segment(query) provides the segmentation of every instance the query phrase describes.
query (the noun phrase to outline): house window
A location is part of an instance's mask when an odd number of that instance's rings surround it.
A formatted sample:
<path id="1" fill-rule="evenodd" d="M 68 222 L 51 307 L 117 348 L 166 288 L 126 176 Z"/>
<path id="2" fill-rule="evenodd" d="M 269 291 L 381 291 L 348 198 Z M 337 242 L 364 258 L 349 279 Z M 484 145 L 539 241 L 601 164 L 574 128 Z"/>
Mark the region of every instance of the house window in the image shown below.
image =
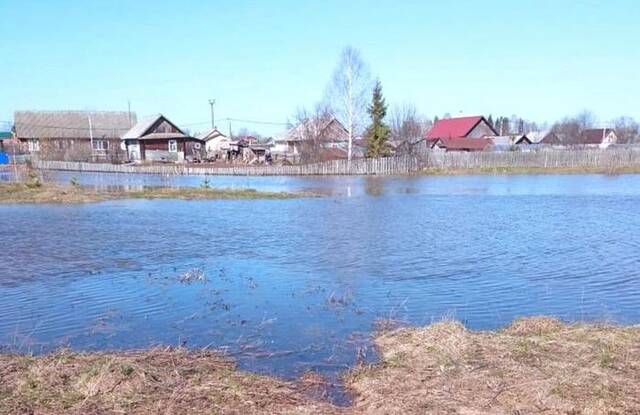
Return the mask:
<path id="1" fill-rule="evenodd" d="M 39 140 L 35 139 L 37 140 L 29 140 L 28 143 L 28 148 L 29 152 L 36 152 L 40 150 L 39 141 Z"/>
<path id="2" fill-rule="evenodd" d="M 97 151 L 104 151 L 108 150 L 108 141 L 104 140 L 94 140 L 93 143 L 93 149 Z"/>
<path id="3" fill-rule="evenodd" d="M 177 152 L 177 141 L 175 140 L 169 140 L 168 145 L 169 152 Z"/>

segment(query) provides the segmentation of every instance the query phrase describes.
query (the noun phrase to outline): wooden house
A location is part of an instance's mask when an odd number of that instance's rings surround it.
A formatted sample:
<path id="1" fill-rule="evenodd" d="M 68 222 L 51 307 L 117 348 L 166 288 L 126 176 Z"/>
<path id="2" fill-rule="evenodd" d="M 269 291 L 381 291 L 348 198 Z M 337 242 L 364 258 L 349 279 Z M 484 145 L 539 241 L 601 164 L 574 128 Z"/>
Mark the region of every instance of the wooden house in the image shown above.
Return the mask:
<path id="1" fill-rule="evenodd" d="M 436 121 L 432 128 L 427 132 L 425 137 L 428 145 L 431 146 L 437 139 L 452 139 L 456 138 L 475 139 L 481 139 L 487 136 L 497 136 L 499 135 L 483 116 L 473 116 L 469 117 L 461 117 L 445 119 Z"/>
<path id="2" fill-rule="evenodd" d="M 431 150 L 449 152 L 453 151 L 464 152 L 476 152 L 489 150 L 493 145 L 493 140 L 486 138 L 439 138 L 434 141 L 428 141 Z"/>
<path id="3" fill-rule="evenodd" d="M 583 131 L 580 136 L 577 144 L 587 147 L 593 147 L 606 148 L 611 145 L 617 143 L 618 138 L 616 133 L 614 129 L 608 128 L 601 128 L 597 129 L 588 129 Z"/>
<path id="4" fill-rule="evenodd" d="M 24 150 L 41 159 L 54 160 L 87 161 L 123 161 L 127 156 L 121 146 L 120 136 L 134 125 L 136 121 L 136 113 L 108 111 L 17 111 L 14 115 L 14 133 Z"/>
<path id="5" fill-rule="evenodd" d="M 306 156 L 312 156 L 319 152 L 320 149 L 335 148 L 342 148 L 346 149 L 348 144 L 348 132 L 344 126 L 334 117 L 318 117 L 307 119 L 299 123 L 274 140 L 272 151 L 274 158 L 285 158 L 298 161 Z"/>
<path id="6" fill-rule="evenodd" d="M 190 136 L 161 114 L 157 114 L 146 118 L 140 121 L 122 136 L 122 141 L 127 152 L 128 158 L 131 161 L 168 162 L 202 161 L 204 153 L 204 141 Z"/>
<path id="7" fill-rule="evenodd" d="M 562 141 L 561 141 L 559 136 L 549 129 L 545 131 L 534 131 L 526 134 L 532 144 L 547 145 L 562 145 Z"/>

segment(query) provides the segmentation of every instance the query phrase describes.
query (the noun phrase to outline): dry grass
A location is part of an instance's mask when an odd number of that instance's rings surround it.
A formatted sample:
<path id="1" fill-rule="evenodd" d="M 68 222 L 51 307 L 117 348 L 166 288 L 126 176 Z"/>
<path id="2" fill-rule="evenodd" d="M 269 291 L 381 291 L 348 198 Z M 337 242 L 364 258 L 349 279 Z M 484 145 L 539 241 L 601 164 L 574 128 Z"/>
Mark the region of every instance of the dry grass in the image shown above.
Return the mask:
<path id="1" fill-rule="evenodd" d="M 494 174 L 498 175 L 511 174 L 613 174 L 636 174 L 640 173 L 640 166 L 628 166 L 624 167 L 607 168 L 601 167 L 577 167 L 573 168 L 563 167 L 530 167 L 476 168 L 445 169 L 441 168 L 425 168 L 416 173 L 419 175 L 458 175 L 481 174 Z"/>
<path id="2" fill-rule="evenodd" d="M 0 414 L 219 414 L 293 414 L 338 413 L 339 409 L 327 403 L 311 400 L 294 384 L 269 377 L 238 371 L 231 362 L 212 352 L 196 352 L 177 349 L 159 349 L 142 352 L 80 354 L 64 351 L 42 357 L 33 357 L 18 355 L 0 355 Z"/>
<path id="3" fill-rule="evenodd" d="M 530 318 L 519 320 L 499 332 L 474 332 L 453 321 L 445 321 L 422 328 L 403 328 L 379 333 L 375 339 L 381 355 L 381 363 L 357 368 L 345 375 L 345 384 L 354 397 L 353 405 L 347 408 L 339 408 L 324 401 L 323 379 L 311 373 L 305 374 L 297 384 L 236 370 L 232 362 L 213 352 L 161 349 L 133 352 L 81 354 L 64 351 L 44 356 L 0 355 L 0 415 L 17 414 L 246 414 L 536 414 L 640 414 L 640 327 L 618 327 L 609 325 L 565 324 L 553 318 Z"/>
<path id="4" fill-rule="evenodd" d="M 356 412 L 394 414 L 600 414 L 640 414 L 640 327 L 622 327 L 582 324 L 566 325 L 552 318 L 529 318 L 516 321 L 500 332 L 474 332 L 453 321 L 446 321 L 423 328 L 405 328 L 380 334 L 375 341 L 381 355 L 381 363 L 356 369 L 345 378 L 356 398 L 353 408 Z"/>
<path id="5" fill-rule="evenodd" d="M 184 199 L 188 200 L 201 199 L 283 199 L 307 196 L 311 195 L 295 193 L 279 192 L 261 192 L 251 189 L 183 188 L 146 187 L 142 190 L 96 190 L 91 188 L 70 185 L 66 186 L 49 183 L 34 185 L 19 183 L 0 183 L 0 203 L 87 203 L 120 199 Z"/>

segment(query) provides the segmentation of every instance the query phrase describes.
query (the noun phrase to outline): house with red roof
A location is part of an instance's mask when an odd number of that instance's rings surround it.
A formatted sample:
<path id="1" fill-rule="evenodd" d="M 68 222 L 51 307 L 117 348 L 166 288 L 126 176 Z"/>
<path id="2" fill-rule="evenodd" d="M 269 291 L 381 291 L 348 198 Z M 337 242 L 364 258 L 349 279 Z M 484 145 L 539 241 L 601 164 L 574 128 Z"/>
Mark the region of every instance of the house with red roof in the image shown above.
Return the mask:
<path id="1" fill-rule="evenodd" d="M 467 152 L 488 151 L 494 144 L 493 140 L 486 138 L 439 138 L 434 141 L 428 141 L 427 144 L 430 149 L 438 151 L 457 151 Z"/>
<path id="2" fill-rule="evenodd" d="M 578 145 L 582 145 L 586 147 L 596 147 L 605 148 L 613 144 L 617 143 L 618 138 L 614 129 L 608 128 L 599 128 L 597 129 L 587 129 L 582 132 Z"/>
<path id="3" fill-rule="evenodd" d="M 471 116 L 469 117 L 461 117 L 438 120 L 426 134 L 426 138 L 427 146 L 432 149 L 438 149 L 446 151 L 483 151 L 493 145 L 493 141 L 485 137 L 490 136 L 497 136 L 498 134 L 483 116 Z"/>
<path id="4" fill-rule="evenodd" d="M 438 120 L 426 134 L 427 141 L 434 141 L 440 138 L 450 139 L 455 138 L 466 138 L 475 139 L 482 138 L 486 136 L 495 136 L 499 135 L 483 116 L 472 116 L 468 117 L 461 117 Z"/>

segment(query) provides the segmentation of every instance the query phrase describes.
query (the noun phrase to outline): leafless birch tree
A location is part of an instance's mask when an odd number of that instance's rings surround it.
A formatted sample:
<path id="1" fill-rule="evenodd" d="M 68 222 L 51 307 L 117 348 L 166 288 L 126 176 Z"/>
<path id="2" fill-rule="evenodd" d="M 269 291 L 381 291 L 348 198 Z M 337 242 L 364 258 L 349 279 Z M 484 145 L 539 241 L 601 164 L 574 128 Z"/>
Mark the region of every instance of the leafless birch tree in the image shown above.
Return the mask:
<path id="1" fill-rule="evenodd" d="M 342 52 L 327 92 L 335 114 L 348 131 L 348 150 L 347 157 L 350 164 L 352 158 L 353 139 L 361 127 L 372 86 L 370 74 L 367 66 L 363 61 L 358 50 L 347 46 Z"/>

